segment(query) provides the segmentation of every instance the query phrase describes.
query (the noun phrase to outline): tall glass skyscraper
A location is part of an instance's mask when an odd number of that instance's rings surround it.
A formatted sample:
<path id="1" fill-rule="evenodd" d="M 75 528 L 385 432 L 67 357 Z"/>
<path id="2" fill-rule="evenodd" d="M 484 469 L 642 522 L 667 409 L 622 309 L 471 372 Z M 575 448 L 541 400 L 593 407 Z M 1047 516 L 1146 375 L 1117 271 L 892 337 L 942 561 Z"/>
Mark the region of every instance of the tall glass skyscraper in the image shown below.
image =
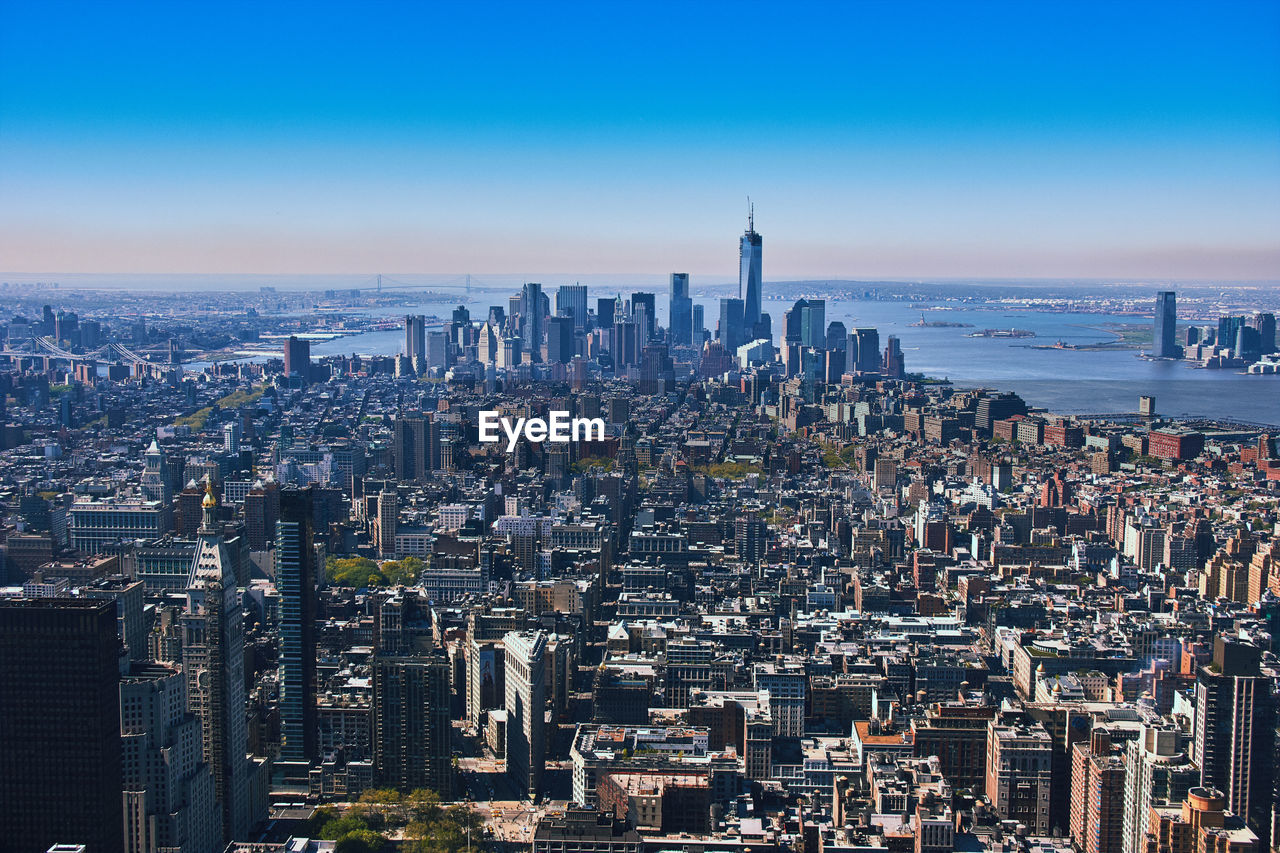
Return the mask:
<path id="1" fill-rule="evenodd" d="M 281 493 L 280 517 L 276 524 L 276 582 L 280 597 L 280 631 L 278 665 L 280 689 L 281 761 L 298 763 L 305 766 L 318 757 L 318 727 L 316 715 L 316 655 L 315 624 L 317 607 L 315 583 L 315 555 L 313 540 L 313 489 L 288 489 Z"/>
<path id="2" fill-rule="evenodd" d="M 523 287 L 520 304 L 520 314 L 522 345 L 531 362 L 542 362 L 541 353 L 544 334 L 544 326 L 546 313 L 543 303 L 543 296 L 540 283 L 526 283 Z"/>
<path id="3" fill-rule="evenodd" d="M 669 309 L 670 340 L 673 345 L 689 345 L 692 340 L 692 316 L 693 304 L 689 294 L 689 277 L 687 273 L 672 273 L 670 277 L 670 304 Z"/>
<path id="4" fill-rule="evenodd" d="M 1153 345 L 1152 355 L 1157 358 L 1176 358 L 1180 357 L 1176 340 L 1176 293 L 1172 291 L 1162 291 L 1157 294 L 1155 310 Z"/>
<path id="5" fill-rule="evenodd" d="M 744 309 L 743 316 L 744 330 L 747 338 L 756 337 L 755 328 L 760 319 L 762 311 L 762 236 L 754 230 L 753 207 L 749 213 L 748 228 L 740 240 L 740 268 L 739 297 L 743 302 Z"/>

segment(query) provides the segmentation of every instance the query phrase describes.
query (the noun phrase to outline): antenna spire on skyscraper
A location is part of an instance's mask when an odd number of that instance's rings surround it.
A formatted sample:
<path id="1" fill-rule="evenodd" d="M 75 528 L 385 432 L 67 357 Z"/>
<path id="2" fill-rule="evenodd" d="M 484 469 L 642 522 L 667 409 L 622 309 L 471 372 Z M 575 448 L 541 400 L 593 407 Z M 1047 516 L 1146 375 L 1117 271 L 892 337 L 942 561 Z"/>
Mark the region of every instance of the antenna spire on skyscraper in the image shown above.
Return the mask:
<path id="1" fill-rule="evenodd" d="M 751 201 L 749 195 L 747 198 L 749 211 L 748 222 L 748 231 L 750 232 L 754 231 L 754 206 Z"/>

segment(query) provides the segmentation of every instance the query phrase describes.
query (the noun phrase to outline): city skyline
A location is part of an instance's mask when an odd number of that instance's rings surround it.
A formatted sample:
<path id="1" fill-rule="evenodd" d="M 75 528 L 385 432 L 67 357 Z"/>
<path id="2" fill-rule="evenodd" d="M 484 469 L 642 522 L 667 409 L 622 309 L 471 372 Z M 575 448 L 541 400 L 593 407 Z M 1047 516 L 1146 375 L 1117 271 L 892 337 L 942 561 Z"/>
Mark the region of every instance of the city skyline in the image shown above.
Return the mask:
<path id="1" fill-rule="evenodd" d="M 1280 266 L 1280 161 L 1274 141 L 1280 125 L 1280 10 L 1271 4 L 1073 5 L 1069 11 L 1011 5 L 808 5 L 783 16 L 766 7 L 740 17 L 720 3 L 645 11 L 566 6 L 538 12 L 386 7 L 362 17 L 325 3 L 294 11 L 221 6 L 217 15 L 137 3 L 122 10 L 10 4 L 0 14 L 0 75 L 7 91 L 0 107 L 0 256 L 14 273 L 346 273 L 382 270 L 619 274 L 672 270 L 733 279 L 723 233 L 751 194 L 770 242 L 772 278 L 1071 277 L 1268 280 Z M 766 31 L 770 39 L 744 61 L 739 47 Z"/>

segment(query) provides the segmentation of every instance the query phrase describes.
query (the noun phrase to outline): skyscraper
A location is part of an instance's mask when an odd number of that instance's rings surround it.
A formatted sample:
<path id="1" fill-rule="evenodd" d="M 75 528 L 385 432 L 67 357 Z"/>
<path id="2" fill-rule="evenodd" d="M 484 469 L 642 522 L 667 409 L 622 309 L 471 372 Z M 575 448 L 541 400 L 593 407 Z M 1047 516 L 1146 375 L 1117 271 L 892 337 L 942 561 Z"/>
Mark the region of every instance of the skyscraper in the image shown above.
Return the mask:
<path id="1" fill-rule="evenodd" d="M 546 748 L 545 721 L 545 663 L 546 637 L 541 631 L 512 631 L 504 636 L 507 727 L 507 772 L 513 783 L 529 797 L 534 798 L 540 793 Z"/>
<path id="2" fill-rule="evenodd" d="M 529 356 L 530 363 L 538 363 L 542 361 L 541 352 L 544 334 L 545 312 L 541 287 L 540 283 L 526 283 L 523 287 L 520 302 L 520 326 L 523 349 Z"/>
<path id="3" fill-rule="evenodd" d="M 1277 347 L 1276 334 L 1276 319 L 1274 313 L 1266 312 L 1260 312 L 1254 314 L 1253 325 L 1258 330 L 1259 338 L 1259 353 L 1264 355 L 1276 352 Z"/>
<path id="4" fill-rule="evenodd" d="M 1176 293 L 1172 291 L 1162 291 L 1157 293 L 1154 319 L 1153 356 L 1157 358 L 1177 358 L 1181 355 L 1176 340 L 1177 313 L 1176 308 Z"/>
<path id="5" fill-rule="evenodd" d="M 883 372 L 886 377 L 892 379 L 902 379 L 905 375 L 905 366 L 899 340 L 896 336 L 889 335 L 883 359 Z"/>
<path id="6" fill-rule="evenodd" d="M 286 376 L 295 376 L 300 379 L 303 384 L 310 382 L 311 376 L 310 353 L 310 342 L 305 339 L 300 339 L 295 336 L 290 336 L 287 340 L 284 347 L 284 372 Z"/>
<path id="7" fill-rule="evenodd" d="M 547 362 L 566 364 L 575 356 L 574 339 L 574 318 L 561 316 L 549 318 L 547 324 Z"/>
<path id="8" fill-rule="evenodd" d="M 116 604 L 109 600 L 78 598 L 0 600 L 0 848 L 16 851 L 46 851 L 55 843 L 84 844 L 88 853 L 116 853 L 122 849 L 122 769 L 120 732 L 119 653 Z"/>
<path id="9" fill-rule="evenodd" d="M 669 311 L 670 341 L 674 346 L 689 346 L 692 342 L 692 301 L 689 295 L 689 275 L 685 273 L 672 273 L 670 277 L 670 298 Z"/>
<path id="10" fill-rule="evenodd" d="M 1244 818 L 1250 827 L 1267 844 L 1273 796 L 1274 701 L 1271 682 L 1260 670 L 1260 648 L 1218 634 L 1215 640 L 1212 663 L 1199 669 L 1195 690 L 1196 708 L 1194 759 L 1201 771 L 1201 785 L 1214 787 L 1225 793 L 1229 810 Z"/>
<path id="11" fill-rule="evenodd" d="M 168 504 L 171 497 L 171 490 L 169 484 L 164 454 L 154 438 L 144 455 L 145 467 L 141 482 L 141 493 L 145 500 Z"/>
<path id="12" fill-rule="evenodd" d="M 1186 754 L 1185 734 L 1175 726 L 1144 726 L 1139 738 L 1129 741 L 1125 748 L 1126 768 L 1121 853 L 1140 853 L 1145 850 L 1145 840 L 1151 806 L 1181 803 L 1191 788 L 1199 785 L 1200 773 Z"/>
<path id="13" fill-rule="evenodd" d="M 202 503 L 203 517 L 188 582 L 186 606 L 182 618 L 183 634 L 182 661 L 187 680 L 188 708 L 201 720 L 203 757 L 212 772 L 219 811 L 221 842 L 244 837 L 254 821 L 249 792 L 251 765 L 247 758 L 247 717 L 245 711 L 244 632 L 241 604 L 233 561 L 218 529 L 216 518 L 217 502 L 210 484 Z"/>
<path id="14" fill-rule="evenodd" d="M 202 760 L 200 745 L 200 721 L 188 711 L 185 677 L 179 668 L 157 663 L 135 663 L 120 683 L 120 707 L 123 766 L 124 853 L 148 853 L 161 849 L 180 850 L 184 853 L 213 853 L 221 848 L 219 841 L 221 830 L 215 805 L 213 779 L 209 768 Z"/>
<path id="15" fill-rule="evenodd" d="M 826 341 L 825 300 L 820 299 L 807 300 L 801 315 L 801 342 L 803 346 L 821 349 L 825 347 Z"/>
<path id="16" fill-rule="evenodd" d="M 718 336 L 727 352 L 732 353 L 736 352 L 737 347 L 745 343 L 743 317 L 744 305 L 743 300 L 736 298 L 721 298 L 720 303 L 720 317 L 718 329 Z"/>
<path id="17" fill-rule="evenodd" d="M 404 351 L 416 371 L 420 371 L 425 362 L 426 354 L 426 330 L 425 317 L 421 315 L 406 315 L 405 320 L 405 344 Z"/>
<path id="18" fill-rule="evenodd" d="M 656 335 L 656 296 L 652 293 L 638 292 L 632 294 L 631 309 L 638 328 L 638 334 L 642 336 L 637 345 L 642 349 L 644 345 L 653 340 Z M 643 321 L 640 319 L 643 312 Z"/>
<path id="19" fill-rule="evenodd" d="M 695 303 L 692 307 L 692 342 L 694 346 L 701 346 L 703 338 L 705 334 L 705 310 L 703 305 Z"/>
<path id="20" fill-rule="evenodd" d="M 573 320 L 573 328 L 580 331 L 585 328 L 587 317 L 587 304 L 588 300 L 587 285 L 563 285 L 558 289 L 556 297 L 556 313 L 560 316 L 571 316 Z"/>
<path id="21" fill-rule="evenodd" d="M 596 324 L 598 328 L 609 330 L 612 329 L 615 319 L 615 313 L 616 297 L 597 298 Z"/>
<path id="22" fill-rule="evenodd" d="M 313 530 L 313 486 L 302 489 L 289 489 L 281 493 L 279 519 L 276 523 L 276 584 L 280 598 L 278 670 L 280 695 L 281 744 L 280 761 L 300 764 L 305 768 L 318 757 L 318 732 L 316 712 L 316 559 Z"/>
<path id="23" fill-rule="evenodd" d="M 762 236 L 754 230 L 754 210 L 752 206 L 749 210 L 748 228 L 740 239 L 740 266 L 739 297 L 743 302 L 743 322 L 748 337 L 752 338 L 756 337 L 755 326 L 759 322 L 762 311 Z"/>
<path id="24" fill-rule="evenodd" d="M 855 329 L 850 337 L 850 345 L 849 358 L 851 368 L 862 373 L 876 373 L 880 371 L 881 365 L 881 353 L 877 328 L 861 327 Z"/>
<path id="25" fill-rule="evenodd" d="M 393 425 L 392 450 L 392 464 L 396 479 L 404 481 L 413 480 L 422 481 L 429 475 L 429 426 L 427 420 L 419 414 L 412 415 L 398 414 Z"/>
<path id="26" fill-rule="evenodd" d="M 411 657 L 379 656 L 374 659 L 372 705 L 374 772 L 378 783 L 404 790 L 427 788 L 436 792 L 446 801 L 454 797 L 449 698 L 449 667 L 445 658 L 434 656 Z"/>

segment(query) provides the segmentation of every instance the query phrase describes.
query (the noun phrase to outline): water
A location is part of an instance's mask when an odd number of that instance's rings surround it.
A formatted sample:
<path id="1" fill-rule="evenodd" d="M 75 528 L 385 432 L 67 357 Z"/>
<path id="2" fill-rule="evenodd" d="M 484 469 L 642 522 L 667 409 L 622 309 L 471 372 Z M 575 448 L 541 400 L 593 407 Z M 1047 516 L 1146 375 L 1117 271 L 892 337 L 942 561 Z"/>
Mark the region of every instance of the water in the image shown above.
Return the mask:
<path id="1" fill-rule="evenodd" d="M 878 328 L 882 349 L 890 334 L 899 337 L 908 371 L 951 380 L 957 387 L 984 387 L 1019 393 L 1029 404 L 1060 414 L 1136 413 L 1139 395 L 1155 395 L 1158 414 L 1182 417 L 1227 417 L 1245 421 L 1280 425 L 1280 375 L 1242 375 L 1233 370 L 1202 370 L 1181 362 L 1150 361 L 1139 357 L 1138 349 L 1090 351 L 1032 348 L 1061 340 L 1076 345 L 1114 340 L 1114 335 L 1097 327 L 1107 324 L 1137 324 L 1151 321 L 1131 316 L 1030 311 L 970 310 L 925 311 L 925 320 L 969 323 L 974 328 L 944 328 L 911 326 L 920 320 L 921 310 L 906 302 L 827 300 L 826 321 L 841 320 L 849 330 L 862 325 Z M 403 331 L 373 331 L 312 345 L 316 357 L 345 354 L 388 355 L 403 351 Z M 507 290 L 473 293 L 468 305 L 475 320 L 484 317 L 489 304 L 506 305 Z M 986 328 L 1013 328 L 1036 332 L 1035 338 L 972 338 L 967 335 Z M 785 312 L 793 302 L 767 299 L 764 306 L 771 316 L 775 340 L 781 339 Z M 389 314 L 419 313 L 446 315 L 450 306 L 434 302 L 376 311 Z M 718 298 L 699 297 L 712 332 L 719 316 Z M 658 324 L 667 322 L 667 299 L 659 289 Z M 607 295 L 609 290 L 593 290 L 590 299 Z M 205 364 L 192 363 L 187 369 L 202 370 Z"/>

